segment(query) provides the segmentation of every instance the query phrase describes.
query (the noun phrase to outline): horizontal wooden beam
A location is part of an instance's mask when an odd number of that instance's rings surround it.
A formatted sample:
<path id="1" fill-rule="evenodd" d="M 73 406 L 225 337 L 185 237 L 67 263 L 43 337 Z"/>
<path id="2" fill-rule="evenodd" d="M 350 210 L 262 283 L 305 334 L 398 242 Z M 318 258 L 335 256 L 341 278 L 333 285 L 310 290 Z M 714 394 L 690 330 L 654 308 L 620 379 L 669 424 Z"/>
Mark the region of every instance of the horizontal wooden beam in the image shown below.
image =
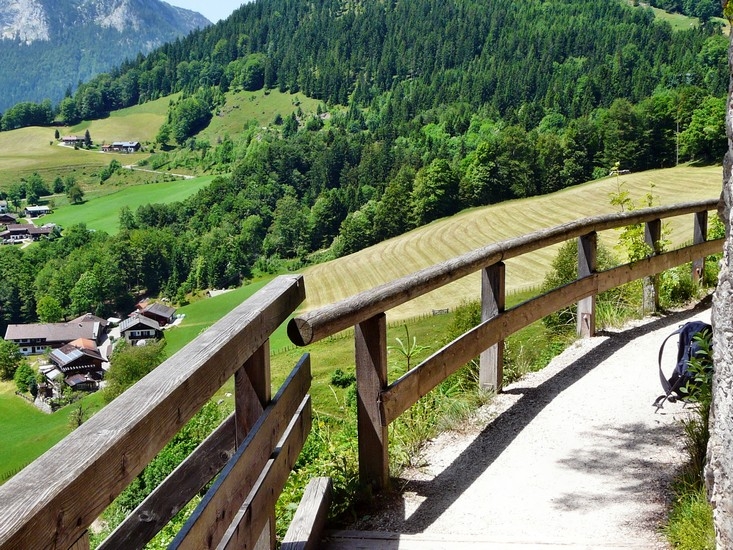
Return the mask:
<path id="1" fill-rule="evenodd" d="M 189 549 L 212 548 L 221 540 L 237 512 L 247 498 L 276 447 L 309 390 L 311 379 L 310 356 L 305 354 L 283 385 L 271 403 L 265 410 L 196 509 L 169 547 L 174 548 Z"/>
<path id="2" fill-rule="evenodd" d="M 310 480 L 281 545 L 281 550 L 314 550 L 320 547 L 323 530 L 328 516 L 332 490 L 332 480 L 328 477 L 318 477 Z"/>
<path id="3" fill-rule="evenodd" d="M 0 549 L 35 548 L 69 548 L 83 532 L 183 426 L 275 331 L 304 299 L 305 291 L 301 276 L 284 276 L 277 278 L 220 320 L 31 464 L 0 487 Z"/>
<path id="4" fill-rule="evenodd" d="M 307 345 L 355 325 L 378 314 L 389 310 L 438 288 L 496 263 L 583 235 L 633 224 L 715 209 L 718 203 L 718 198 L 669 206 L 662 206 L 584 218 L 483 247 L 463 255 L 384 284 L 325 307 L 305 313 L 291 320 L 288 326 L 288 336 L 297 345 Z"/>
<path id="5" fill-rule="evenodd" d="M 97 550 L 110 550 L 120 548 L 143 548 L 197 493 L 203 489 L 226 464 L 233 455 L 235 448 L 235 420 L 233 413 L 180 464 L 99 546 Z"/>
<path id="6" fill-rule="evenodd" d="M 571 305 L 581 299 L 690 261 L 696 257 L 718 253 L 722 250 L 723 239 L 689 246 L 605 271 L 593 274 L 523 303 L 483 322 L 450 343 L 395 381 L 383 392 L 381 397 L 382 423 L 387 426 L 427 393 L 469 361 L 486 349 L 532 323 L 558 310 Z"/>
<path id="7" fill-rule="evenodd" d="M 273 509 L 297 460 L 304 443 L 311 429 L 312 422 L 311 399 L 309 394 L 304 399 L 288 426 L 277 448 L 267 463 L 247 499 L 234 517 L 222 540 L 216 546 L 217 550 L 233 550 L 253 548 L 270 518 L 269 510 Z"/>

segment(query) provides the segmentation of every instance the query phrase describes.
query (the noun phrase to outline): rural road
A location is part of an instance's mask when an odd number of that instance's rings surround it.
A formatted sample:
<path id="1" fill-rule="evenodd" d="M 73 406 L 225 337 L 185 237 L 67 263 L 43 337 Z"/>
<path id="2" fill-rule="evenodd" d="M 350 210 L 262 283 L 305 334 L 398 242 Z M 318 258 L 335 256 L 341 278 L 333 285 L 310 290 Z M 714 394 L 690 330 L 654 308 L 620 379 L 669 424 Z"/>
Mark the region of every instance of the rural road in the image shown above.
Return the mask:
<path id="1" fill-rule="evenodd" d="M 680 420 L 689 412 L 682 403 L 668 404 L 656 414 L 651 404 L 661 391 L 657 367 L 658 348 L 665 337 L 685 321 L 693 319 L 710 320 L 709 305 L 656 318 L 650 318 L 572 345 L 545 369 L 509 386 L 478 414 L 471 426 L 460 432 L 446 432 L 427 445 L 420 468 L 407 471 L 400 482 L 404 488 L 402 495 L 383 503 L 384 513 L 362 519 L 349 529 L 403 533 L 386 545 L 371 544 L 372 548 L 449 548 L 453 542 L 472 548 L 668 548 L 660 529 L 667 510 L 670 480 L 683 460 Z M 676 360 L 676 346 L 670 341 L 665 348 L 665 364 L 670 371 Z M 349 547 L 360 548 L 356 539 L 350 540 Z M 337 539 L 327 548 L 341 548 Z"/>

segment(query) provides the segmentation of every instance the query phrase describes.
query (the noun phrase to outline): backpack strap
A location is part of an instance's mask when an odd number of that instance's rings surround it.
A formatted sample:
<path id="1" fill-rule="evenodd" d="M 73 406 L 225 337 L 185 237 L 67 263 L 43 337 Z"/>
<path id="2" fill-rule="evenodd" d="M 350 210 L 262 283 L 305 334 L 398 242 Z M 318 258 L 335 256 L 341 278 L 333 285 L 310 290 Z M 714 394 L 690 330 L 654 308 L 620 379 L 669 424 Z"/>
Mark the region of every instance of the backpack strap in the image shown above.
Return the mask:
<path id="1" fill-rule="evenodd" d="M 668 335 L 662 343 L 659 350 L 658 359 L 658 364 L 660 380 L 662 386 L 665 392 L 665 397 L 670 395 L 669 394 L 674 390 L 665 376 L 662 369 L 662 359 L 664 347 L 666 343 L 671 337 L 676 335 L 682 332 L 684 326 L 679 328 L 675 331 Z M 659 398 L 656 400 L 659 401 Z M 654 403 L 657 405 L 657 402 Z"/>

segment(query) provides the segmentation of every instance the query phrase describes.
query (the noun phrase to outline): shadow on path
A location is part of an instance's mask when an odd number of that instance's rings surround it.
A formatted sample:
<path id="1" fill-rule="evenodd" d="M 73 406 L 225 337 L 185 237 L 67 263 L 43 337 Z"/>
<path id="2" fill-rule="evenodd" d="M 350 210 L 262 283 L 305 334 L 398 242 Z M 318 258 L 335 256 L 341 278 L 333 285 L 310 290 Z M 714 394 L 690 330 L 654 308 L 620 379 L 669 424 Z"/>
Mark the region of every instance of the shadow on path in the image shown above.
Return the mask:
<path id="1" fill-rule="evenodd" d="M 514 440 L 517 436 L 555 397 L 581 379 L 598 365 L 635 339 L 649 332 L 678 324 L 709 307 L 710 300 L 706 299 L 690 310 L 672 313 L 646 324 L 616 333 L 598 333 L 611 337 L 566 367 L 556 375 L 536 387 L 513 387 L 504 393 L 521 395 L 517 402 L 496 417 L 444 471 L 430 481 L 396 480 L 397 486 L 402 486 L 404 491 L 413 491 L 425 499 L 408 519 L 403 519 L 399 531 L 406 534 L 422 533 L 448 509 L 502 453 Z M 446 494 L 451 494 L 453 498 L 446 498 Z"/>

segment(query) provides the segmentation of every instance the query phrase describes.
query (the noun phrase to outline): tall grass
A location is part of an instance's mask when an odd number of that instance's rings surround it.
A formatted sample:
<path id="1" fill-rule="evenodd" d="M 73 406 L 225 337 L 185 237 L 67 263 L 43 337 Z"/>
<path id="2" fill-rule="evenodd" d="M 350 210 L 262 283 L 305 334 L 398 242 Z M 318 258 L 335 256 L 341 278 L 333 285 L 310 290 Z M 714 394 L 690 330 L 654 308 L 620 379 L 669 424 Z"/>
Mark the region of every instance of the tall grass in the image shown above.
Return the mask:
<path id="1" fill-rule="evenodd" d="M 694 414 L 683 421 L 683 442 L 687 457 L 687 462 L 673 483 L 674 501 L 664 531 L 670 543 L 676 548 L 688 550 L 706 550 L 715 548 L 715 535 L 712 508 L 707 498 L 704 480 L 704 472 L 709 434 L 709 417 L 712 398 L 712 370 L 708 368 L 712 364 L 711 335 L 696 336 L 701 348 L 697 357 L 690 360 L 689 369 L 694 375 L 695 384 L 688 393 L 693 403 Z"/>

